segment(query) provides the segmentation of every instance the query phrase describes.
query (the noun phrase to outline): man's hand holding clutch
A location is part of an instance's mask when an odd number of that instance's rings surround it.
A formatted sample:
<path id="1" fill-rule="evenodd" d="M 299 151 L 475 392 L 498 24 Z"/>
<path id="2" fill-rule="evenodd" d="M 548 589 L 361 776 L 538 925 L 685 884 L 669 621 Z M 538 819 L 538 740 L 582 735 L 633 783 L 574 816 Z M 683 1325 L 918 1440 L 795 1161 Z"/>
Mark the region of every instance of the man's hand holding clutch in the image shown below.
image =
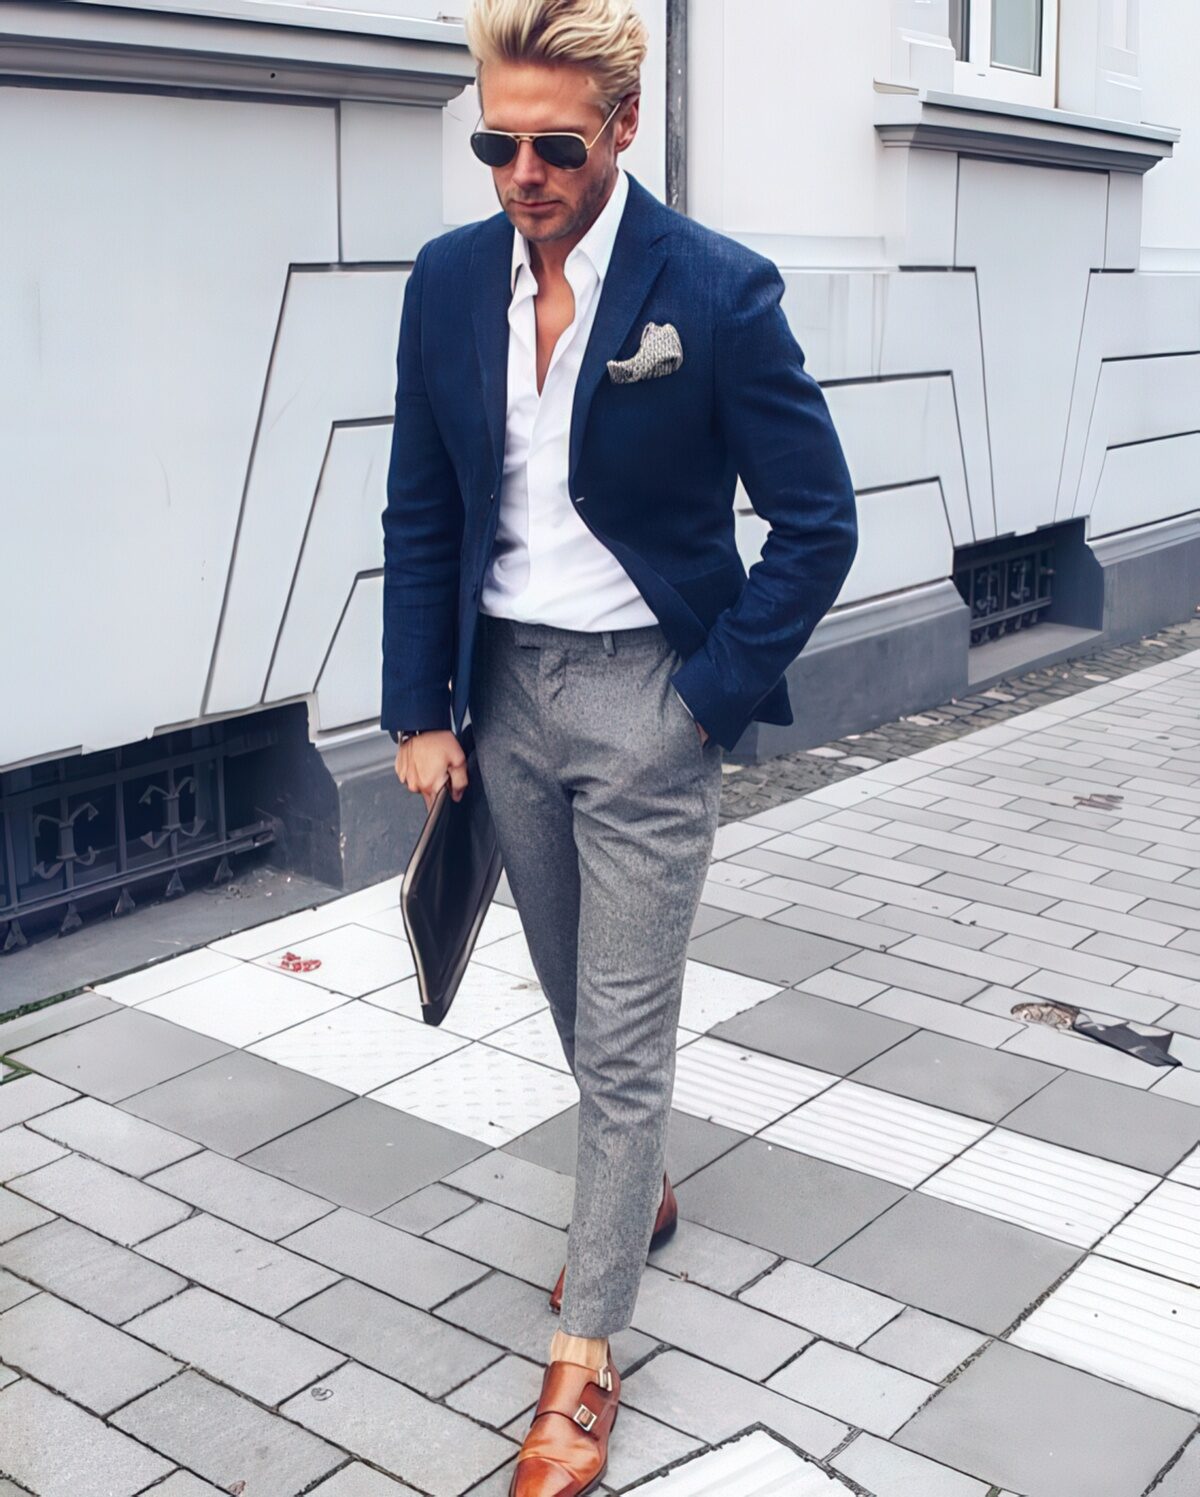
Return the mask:
<path id="1" fill-rule="evenodd" d="M 395 763 L 396 774 L 410 792 L 420 792 L 425 800 L 427 812 L 431 809 L 434 800 L 449 777 L 451 797 L 456 803 L 461 800 L 468 783 L 465 754 L 455 734 L 449 730 L 431 730 L 422 732 L 399 747 Z"/>

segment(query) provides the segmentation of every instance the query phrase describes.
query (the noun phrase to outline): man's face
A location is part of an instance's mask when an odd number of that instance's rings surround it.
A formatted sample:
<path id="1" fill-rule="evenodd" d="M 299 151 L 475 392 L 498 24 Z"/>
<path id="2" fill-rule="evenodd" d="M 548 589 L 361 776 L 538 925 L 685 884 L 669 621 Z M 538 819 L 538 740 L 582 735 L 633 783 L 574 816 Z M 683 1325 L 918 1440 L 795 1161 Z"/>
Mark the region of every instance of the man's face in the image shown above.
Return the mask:
<path id="1" fill-rule="evenodd" d="M 532 141 L 521 141 L 513 161 L 505 167 L 490 168 L 499 203 L 517 230 L 532 242 L 545 242 L 567 237 L 581 238 L 600 210 L 612 185 L 618 153 L 630 144 L 637 129 L 638 99 L 634 96 L 623 103 L 589 153 L 586 164 L 576 171 L 552 167 L 537 154 Z M 588 73 L 577 66 L 497 61 L 485 64 L 481 71 L 480 94 L 484 112 L 482 128 L 522 132 L 575 132 L 591 143 L 610 112 L 597 101 L 597 91 Z"/>

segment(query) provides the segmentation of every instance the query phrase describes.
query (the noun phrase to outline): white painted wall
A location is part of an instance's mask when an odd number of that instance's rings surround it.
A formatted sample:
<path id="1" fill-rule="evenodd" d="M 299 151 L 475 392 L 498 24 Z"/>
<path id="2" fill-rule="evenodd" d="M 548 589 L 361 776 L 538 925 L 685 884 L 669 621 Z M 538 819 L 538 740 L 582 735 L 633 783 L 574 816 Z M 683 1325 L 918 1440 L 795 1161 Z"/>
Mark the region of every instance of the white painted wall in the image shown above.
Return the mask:
<path id="1" fill-rule="evenodd" d="M 381 532 L 398 322 L 408 264 L 429 236 L 497 210 L 490 177 L 465 144 L 478 112 L 470 86 L 443 109 L 318 97 L 309 102 L 84 88 L 0 86 L 0 328 L 0 459 L 5 531 L 0 556 L 0 638 L 22 637 L 0 715 L 0 767 L 139 740 L 167 728 L 299 699 L 318 738 L 373 730 L 378 710 Z M 1062 75 L 1073 105 L 1129 109 L 1139 90 L 1141 118 L 1185 130 L 1174 156 L 1143 177 L 884 146 L 875 127 L 880 87 L 955 86 L 938 0 L 695 0 L 688 113 L 689 209 L 696 218 L 771 255 L 785 272 L 787 314 L 827 397 L 859 489 L 862 545 L 840 603 L 894 596 L 948 576 L 955 545 L 1082 515 L 1097 538 L 1195 510 L 1200 362 L 1200 110 L 1191 61 L 1200 53 L 1200 7 L 1182 1 L 1064 0 Z M 639 136 L 623 161 L 656 193 L 664 192 L 665 0 L 646 0 L 651 36 Z M 458 0 L 379 0 L 376 10 L 430 20 L 458 10 Z M 742 493 L 737 538 L 750 563 L 766 531 Z"/>

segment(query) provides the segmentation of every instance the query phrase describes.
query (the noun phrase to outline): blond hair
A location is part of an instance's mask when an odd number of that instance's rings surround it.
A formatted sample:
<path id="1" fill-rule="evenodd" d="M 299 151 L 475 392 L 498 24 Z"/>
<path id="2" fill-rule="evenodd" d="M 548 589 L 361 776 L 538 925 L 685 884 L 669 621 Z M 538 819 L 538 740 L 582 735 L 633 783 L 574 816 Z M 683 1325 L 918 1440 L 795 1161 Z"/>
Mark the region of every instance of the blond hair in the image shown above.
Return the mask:
<path id="1" fill-rule="evenodd" d="M 600 91 L 602 107 L 608 112 L 627 94 L 640 92 L 640 70 L 648 48 L 648 30 L 634 10 L 632 0 L 472 0 L 464 22 L 467 44 L 479 72 L 487 61 L 573 63 L 589 71 Z"/>

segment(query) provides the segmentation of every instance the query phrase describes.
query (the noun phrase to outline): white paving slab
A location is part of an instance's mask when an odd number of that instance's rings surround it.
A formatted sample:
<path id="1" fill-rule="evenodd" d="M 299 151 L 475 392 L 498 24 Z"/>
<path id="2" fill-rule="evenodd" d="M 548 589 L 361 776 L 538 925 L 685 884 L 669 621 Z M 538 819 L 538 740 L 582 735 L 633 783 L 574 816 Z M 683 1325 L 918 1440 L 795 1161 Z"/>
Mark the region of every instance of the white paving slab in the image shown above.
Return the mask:
<path id="1" fill-rule="evenodd" d="M 239 965 L 237 958 L 206 947 L 158 962 L 121 977 L 94 985 L 93 991 L 132 1007 L 206 977 L 212 976 Z"/>
<path id="2" fill-rule="evenodd" d="M 239 963 L 236 967 L 142 1003 L 139 1009 L 234 1046 L 246 1046 L 346 1002 L 345 997 L 253 964 Z"/>
<path id="3" fill-rule="evenodd" d="M 1009 1337 L 1014 1344 L 1200 1413 L 1200 1290 L 1132 1266 L 1091 1254 Z"/>
<path id="4" fill-rule="evenodd" d="M 285 973 L 291 980 L 326 989 L 348 997 L 360 997 L 388 986 L 415 973 L 415 965 L 407 939 L 355 924 L 349 924 L 276 949 L 256 959 L 256 964 L 268 970 Z"/>
<path id="5" fill-rule="evenodd" d="M 667 1473 L 626 1490 L 630 1497 L 737 1497 L 823 1497 L 836 1497 L 851 1490 L 844 1484 L 803 1459 L 766 1432 L 759 1429 L 697 1457 Z"/>
<path id="6" fill-rule="evenodd" d="M 383 1008 L 356 999 L 250 1046 L 249 1051 L 361 1095 L 469 1044 L 468 1040 L 413 1018 L 404 1018 Z"/>
<path id="7" fill-rule="evenodd" d="M 918 1188 L 923 1192 L 1082 1247 L 1091 1247 L 1159 1182 L 1154 1175 L 998 1128 Z"/>
<path id="8" fill-rule="evenodd" d="M 837 1076 L 705 1036 L 679 1050 L 677 1057 L 673 1105 L 684 1112 L 752 1134 L 838 1081 Z"/>
<path id="9" fill-rule="evenodd" d="M 760 1137 L 801 1152 L 913 1188 L 982 1137 L 991 1125 L 850 1081 L 842 1081 L 761 1131 Z"/>
<path id="10" fill-rule="evenodd" d="M 1118 1259 L 1200 1287 L 1200 1190 L 1175 1181 L 1166 1181 L 1156 1189 L 1103 1239 L 1096 1250 L 1106 1256 Z"/>
<path id="11" fill-rule="evenodd" d="M 479 1039 L 546 1007 L 546 1000 L 537 980 L 502 971 L 473 959 L 468 965 L 448 1012 L 438 1029 L 470 1039 Z M 417 980 L 414 976 L 366 996 L 365 1002 L 389 1009 L 405 1017 L 420 1020 L 421 1005 Z"/>
<path id="12" fill-rule="evenodd" d="M 578 1102 L 579 1092 L 572 1076 L 476 1041 L 371 1093 L 372 1099 L 495 1146 L 507 1143 Z"/>

